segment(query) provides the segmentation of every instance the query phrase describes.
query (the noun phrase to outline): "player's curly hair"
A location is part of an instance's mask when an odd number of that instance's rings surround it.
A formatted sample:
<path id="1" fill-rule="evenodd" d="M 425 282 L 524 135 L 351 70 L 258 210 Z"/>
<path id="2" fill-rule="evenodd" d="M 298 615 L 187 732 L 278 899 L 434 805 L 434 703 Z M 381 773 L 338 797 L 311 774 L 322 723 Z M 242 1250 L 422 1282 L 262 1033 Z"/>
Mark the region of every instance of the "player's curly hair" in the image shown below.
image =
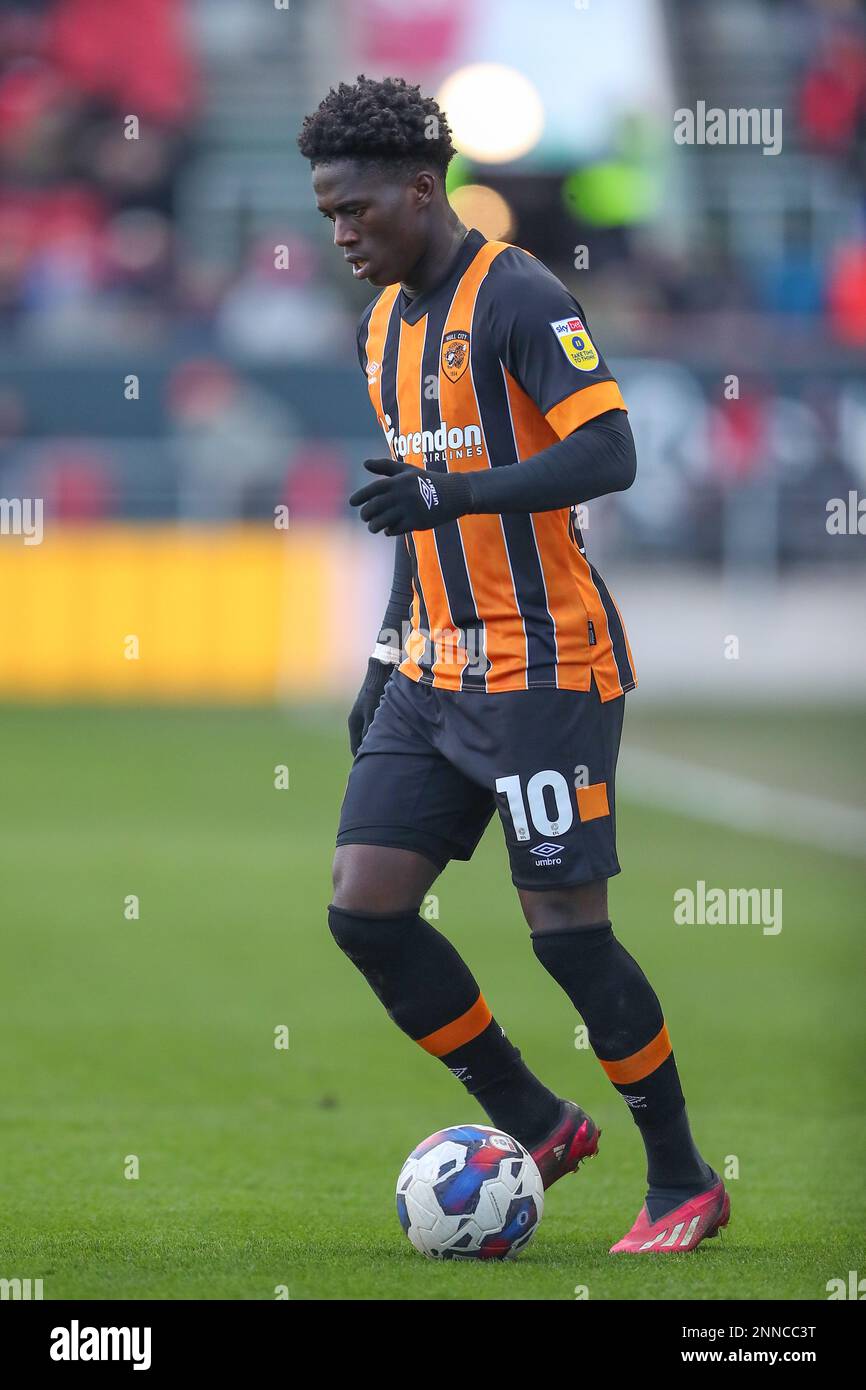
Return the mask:
<path id="1" fill-rule="evenodd" d="M 353 85 L 342 83 L 330 90 L 315 112 L 305 118 L 297 142 L 301 153 L 314 166 L 343 158 L 349 158 L 410 173 L 424 166 L 436 168 L 444 175 L 455 152 L 449 123 L 435 100 L 422 94 L 419 88 L 398 77 L 373 80 L 361 74 Z"/>

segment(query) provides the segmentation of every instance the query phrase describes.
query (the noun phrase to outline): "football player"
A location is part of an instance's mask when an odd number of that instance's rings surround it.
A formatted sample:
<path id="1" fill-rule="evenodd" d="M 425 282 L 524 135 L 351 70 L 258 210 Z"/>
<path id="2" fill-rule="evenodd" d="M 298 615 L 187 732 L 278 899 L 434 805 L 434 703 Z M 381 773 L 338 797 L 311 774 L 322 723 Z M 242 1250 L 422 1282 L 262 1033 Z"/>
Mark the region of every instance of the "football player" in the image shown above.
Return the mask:
<path id="1" fill-rule="evenodd" d="M 585 555 L 576 507 L 632 485 L 637 463 L 625 403 L 572 292 L 531 253 L 464 227 L 445 194 L 446 171 L 454 152 L 448 120 L 434 101 L 400 78 L 361 78 L 333 89 L 304 123 L 297 143 L 311 165 L 315 199 L 352 276 L 382 290 L 360 316 L 358 358 L 388 451 L 364 465 L 374 477 L 348 499 L 371 531 L 396 538 L 393 590 L 350 721 L 352 765 L 340 815 L 329 922 L 335 940 L 365 978 L 400 1030 L 458 1077 L 496 1125 L 531 1150 L 547 1187 L 597 1152 L 599 1130 L 580 1106 L 553 1093 L 527 1066 L 456 949 L 418 910 L 431 886 L 451 859 L 469 860 L 495 810 L 505 835 L 514 883 L 537 959 L 565 991 L 587 1027 L 590 1045 L 631 1113 L 646 1148 L 648 1190 L 637 1221 L 612 1251 L 653 1254 L 693 1249 L 728 1221 L 729 1201 L 721 1180 L 695 1146 L 663 1009 L 644 972 L 615 935 L 608 913 L 607 880 L 620 871 L 615 841 L 615 774 L 626 695 L 636 684 L 626 631 L 613 597 Z"/>

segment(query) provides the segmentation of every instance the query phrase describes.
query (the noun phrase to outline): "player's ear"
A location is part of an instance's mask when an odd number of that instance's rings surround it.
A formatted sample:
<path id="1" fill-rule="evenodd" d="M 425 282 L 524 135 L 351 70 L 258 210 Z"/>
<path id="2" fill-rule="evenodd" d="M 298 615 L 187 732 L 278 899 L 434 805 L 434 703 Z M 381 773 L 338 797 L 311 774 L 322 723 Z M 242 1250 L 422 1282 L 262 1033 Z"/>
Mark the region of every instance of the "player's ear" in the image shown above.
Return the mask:
<path id="1" fill-rule="evenodd" d="M 413 182 L 413 194 L 416 207 L 427 207 L 433 200 L 436 189 L 436 180 L 434 175 L 428 171 L 420 171 L 415 176 Z"/>

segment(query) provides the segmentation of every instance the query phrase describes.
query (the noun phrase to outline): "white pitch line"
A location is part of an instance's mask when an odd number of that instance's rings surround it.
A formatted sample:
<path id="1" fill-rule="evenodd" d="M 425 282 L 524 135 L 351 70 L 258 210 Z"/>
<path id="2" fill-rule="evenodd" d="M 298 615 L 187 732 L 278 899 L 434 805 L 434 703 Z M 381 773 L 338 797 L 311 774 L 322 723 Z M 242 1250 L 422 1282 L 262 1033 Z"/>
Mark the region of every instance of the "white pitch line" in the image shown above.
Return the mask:
<path id="1" fill-rule="evenodd" d="M 627 797 L 739 830 L 753 830 L 773 837 L 859 858 L 866 858 L 866 813 L 860 808 L 759 783 L 733 773 L 707 767 L 631 745 L 623 751 L 616 779 Z"/>

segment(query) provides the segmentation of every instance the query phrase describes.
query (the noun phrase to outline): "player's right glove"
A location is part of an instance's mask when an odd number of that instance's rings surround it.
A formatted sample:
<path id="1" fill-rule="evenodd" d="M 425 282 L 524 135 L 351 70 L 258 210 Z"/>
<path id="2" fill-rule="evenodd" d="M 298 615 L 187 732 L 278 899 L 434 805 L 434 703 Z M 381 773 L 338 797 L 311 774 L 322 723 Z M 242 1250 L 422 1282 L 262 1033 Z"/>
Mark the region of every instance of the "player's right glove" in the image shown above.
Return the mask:
<path id="1" fill-rule="evenodd" d="M 377 480 L 355 491 L 349 498 L 349 504 L 360 508 L 359 514 L 373 534 L 383 530 L 389 537 L 415 530 L 426 530 L 453 520 L 472 511 L 474 504 L 473 484 L 469 474 L 425 470 L 392 458 L 367 459 L 363 466 L 370 472 L 380 475 Z"/>
<path id="2" fill-rule="evenodd" d="M 386 684 L 395 667 L 395 663 L 382 662 L 378 657 L 370 656 L 366 677 L 349 716 L 348 723 L 351 754 L 356 754 L 376 711 Z"/>

